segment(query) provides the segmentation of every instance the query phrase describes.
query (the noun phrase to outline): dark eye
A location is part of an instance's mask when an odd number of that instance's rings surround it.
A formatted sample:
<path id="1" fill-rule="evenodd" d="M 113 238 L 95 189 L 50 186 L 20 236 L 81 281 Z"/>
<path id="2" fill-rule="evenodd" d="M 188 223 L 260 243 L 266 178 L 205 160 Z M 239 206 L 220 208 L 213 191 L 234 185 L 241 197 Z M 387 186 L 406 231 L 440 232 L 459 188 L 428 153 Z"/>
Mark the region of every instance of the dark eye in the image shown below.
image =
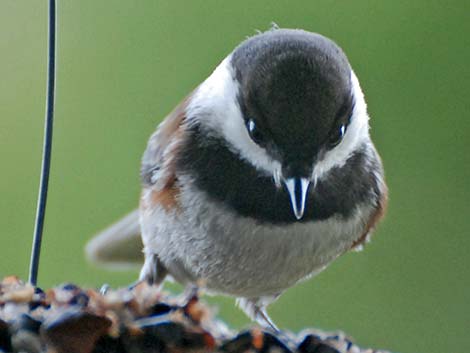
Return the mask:
<path id="1" fill-rule="evenodd" d="M 339 127 L 334 130 L 330 137 L 329 142 L 330 146 L 333 147 L 337 146 L 342 140 L 344 136 L 346 130 L 346 126 L 344 125 L 340 125 Z"/>
<path id="2" fill-rule="evenodd" d="M 263 136 L 262 134 L 257 127 L 256 124 L 253 119 L 248 119 L 246 123 L 246 126 L 249 134 L 252 140 L 257 144 L 259 144 L 263 142 Z"/>

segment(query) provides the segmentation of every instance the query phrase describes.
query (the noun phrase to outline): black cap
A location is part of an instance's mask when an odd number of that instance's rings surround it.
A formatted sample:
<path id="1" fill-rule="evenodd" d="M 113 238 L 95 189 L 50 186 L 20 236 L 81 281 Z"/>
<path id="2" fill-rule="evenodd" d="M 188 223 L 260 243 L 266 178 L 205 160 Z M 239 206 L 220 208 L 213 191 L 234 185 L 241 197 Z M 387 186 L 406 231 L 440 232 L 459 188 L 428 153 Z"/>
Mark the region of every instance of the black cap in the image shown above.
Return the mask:
<path id="1" fill-rule="evenodd" d="M 255 36 L 245 41 L 234 50 L 231 60 L 239 86 L 238 99 L 244 118 L 254 120 L 263 139 L 264 146 L 269 154 L 280 161 L 289 171 L 306 176 L 317 158 L 320 151 L 325 147 L 329 137 L 338 124 L 339 119 L 346 122 L 352 109 L 351 86 L 351 68 L 343 51 L 331 40 L 321 35 L 300 30 L 284 29 L 275 29 Z"/>

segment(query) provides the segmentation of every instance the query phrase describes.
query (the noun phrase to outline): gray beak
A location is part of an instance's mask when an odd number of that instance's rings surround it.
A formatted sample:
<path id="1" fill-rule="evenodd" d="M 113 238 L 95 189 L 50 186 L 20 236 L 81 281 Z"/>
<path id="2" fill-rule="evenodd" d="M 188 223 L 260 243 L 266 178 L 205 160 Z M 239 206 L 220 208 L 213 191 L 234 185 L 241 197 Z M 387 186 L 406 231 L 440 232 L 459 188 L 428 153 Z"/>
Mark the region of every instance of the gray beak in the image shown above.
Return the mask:
<path id="1" fill-rule="evenodd" d="M 306 198 L 308 190 L 310 184 L 310 180 L 303 178 L 288 178 L 283 181 L 289 193 L 291 203 L 292 207 L 295 217 L 299 220 L 303 217 L 305 209 Z"/>

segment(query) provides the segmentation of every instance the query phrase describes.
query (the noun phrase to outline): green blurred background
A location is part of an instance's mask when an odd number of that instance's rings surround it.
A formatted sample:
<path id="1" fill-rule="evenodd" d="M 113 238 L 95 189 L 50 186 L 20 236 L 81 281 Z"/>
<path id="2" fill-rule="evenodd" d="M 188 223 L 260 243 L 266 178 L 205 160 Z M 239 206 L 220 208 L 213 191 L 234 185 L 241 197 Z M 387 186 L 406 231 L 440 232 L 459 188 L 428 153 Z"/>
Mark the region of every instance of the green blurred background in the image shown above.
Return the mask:
<path id="1" fill-rule="evenodd" d="M 137 205 L 139 192 L 138 163 L 150 133 L 165 114 L 212 71 L 219 61 L 247 36 L 269 28 L 272 21 L 283 27 L 294 27 L 319 32 L 335 40 L 345 50 L 362 84 L 369 105 L 373 138 L 384 160 L 390 192 L 389 214 L 364 252 L 345 255 L 316 278 L 290 290 L 269 309 L 279 326 L 297 331 L 307 326 L 345 330 L 361 344 L 403 352 L 462 352 L 470 350 L 470 186 L 470 126 L 468 85 L 470 81 L 470 1 L 248 1 L 225 2 L 213 0 L 185 1 L 59 1 L 58 73 L 55 134 L 50 191 L 39 281 L 43 288 L 67 281 L 94 287 L 106 282 L 121 287 L 136 279 L 137 272 L 111 273 L 88 266 L 83 256 L 84 243 L 95 233 Z M 47 13 L 46 1 L 0 0 L 0 16 L 0 275 L 16 274 L 26 279 L 35 211 L 41 153 L 45 88 Z M 236 328 L 249 324 L 230 298 L 207 298 L 219 306 L 220 315 Z"/>

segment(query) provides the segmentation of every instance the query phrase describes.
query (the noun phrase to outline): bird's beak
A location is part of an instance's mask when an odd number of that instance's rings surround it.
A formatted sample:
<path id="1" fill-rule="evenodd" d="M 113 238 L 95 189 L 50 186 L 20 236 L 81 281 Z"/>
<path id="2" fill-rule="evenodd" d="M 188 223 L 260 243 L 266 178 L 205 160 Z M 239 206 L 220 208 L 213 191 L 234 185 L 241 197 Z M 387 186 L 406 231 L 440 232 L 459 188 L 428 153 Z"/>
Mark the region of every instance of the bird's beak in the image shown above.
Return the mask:
<path id="1" fill-rule="evenodd" d="M 305 209 L 306 200 L 307 192 L 311 181 L 306 178 L 290 178 L 282 180 L 284 183 L 289 194 L 292 207 L 295 217 L 299 220 L 303 217 Z"/>

